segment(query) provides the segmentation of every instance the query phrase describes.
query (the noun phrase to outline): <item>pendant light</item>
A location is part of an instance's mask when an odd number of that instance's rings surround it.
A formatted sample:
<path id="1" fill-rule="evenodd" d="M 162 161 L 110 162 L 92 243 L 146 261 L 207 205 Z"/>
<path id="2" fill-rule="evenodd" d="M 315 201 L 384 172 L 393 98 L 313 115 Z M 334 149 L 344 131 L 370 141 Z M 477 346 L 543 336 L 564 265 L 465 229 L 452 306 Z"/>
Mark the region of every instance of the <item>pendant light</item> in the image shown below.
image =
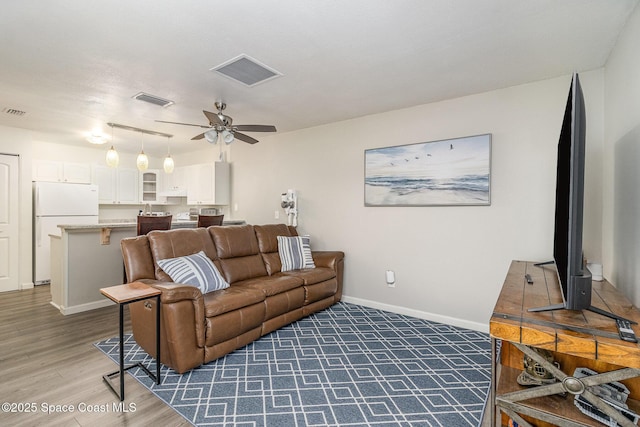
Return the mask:
<path id="1" fill-rule="evenodd" d="M 169 137 L 167 137 L 167 155 L 164 160 L 163 166 L 165 173 L 169 174 L 173 172 L 174 168 L 174 161 L 171 156 L 170 154 L 169 145 Z"/>
<path id="2" fill-rule="evenodd" d="M 106 163 L 109 167 L 114 168 L 118 167 L 119 161 L 119 157 L 118 153 L 114 148 L 113 144 L 114 136 L 113 126 L 111 127 L 112 139 L 112 143 L 111 148 L 107 151 L 106 156 Z"/>
<path id="3" fill-rule="evenodd" d="M 143 171 L 147 170 L 148 166 L 148 158 L 144 152 L 144 144 L 143 137 L 144 133 L 142 131 L 141 134 L 141 151 L 139 155 L 137 157 L 136 163 L 138 170 Z"/>

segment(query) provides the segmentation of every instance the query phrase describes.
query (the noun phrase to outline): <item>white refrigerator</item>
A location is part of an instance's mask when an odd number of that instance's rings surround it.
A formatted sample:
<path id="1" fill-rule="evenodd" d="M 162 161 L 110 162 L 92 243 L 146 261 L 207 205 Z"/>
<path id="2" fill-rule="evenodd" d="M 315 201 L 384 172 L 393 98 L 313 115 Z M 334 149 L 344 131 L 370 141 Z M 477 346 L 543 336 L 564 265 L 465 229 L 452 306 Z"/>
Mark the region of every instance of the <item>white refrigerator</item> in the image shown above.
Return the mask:
<path id="1" fill-rule="evenodd" d="M 98 224 L 98 218 L 99 206 L 97 185 L 68 183 L 42 182 L 33 182 L 33 276 L 34 284 L 38 285 L 50 283 L 50 234 L 61 236 L 60 224 L 71 225 Z"/>

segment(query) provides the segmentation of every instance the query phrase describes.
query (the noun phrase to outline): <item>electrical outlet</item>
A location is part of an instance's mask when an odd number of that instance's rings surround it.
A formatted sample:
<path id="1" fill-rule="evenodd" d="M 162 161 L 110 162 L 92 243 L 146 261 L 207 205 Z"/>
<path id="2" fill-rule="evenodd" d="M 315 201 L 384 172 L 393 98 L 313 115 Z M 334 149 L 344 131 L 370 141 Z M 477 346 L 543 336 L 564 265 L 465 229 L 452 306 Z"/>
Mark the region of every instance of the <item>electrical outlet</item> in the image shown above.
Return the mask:
<path id="1" fill-rule="evenodd" d="M 275 210 L 274 214 L 274 218 L 277 219 L 279 219 L 280 215 L 280 212 L 277 210 Z"/>
<path id="2" fill-rule="evenodd" d="M 388 285 L 388 287 L 395 287 L 395 275 L 394 271 L 390 270 L 386 270 L 385 274 L 386 282 Z"/>
<path id="3" fill-rule="evenodd" d="M 236 203 L 235 202 L 233 208 L 236 213 L 238 210 L 238 204 Z"/>

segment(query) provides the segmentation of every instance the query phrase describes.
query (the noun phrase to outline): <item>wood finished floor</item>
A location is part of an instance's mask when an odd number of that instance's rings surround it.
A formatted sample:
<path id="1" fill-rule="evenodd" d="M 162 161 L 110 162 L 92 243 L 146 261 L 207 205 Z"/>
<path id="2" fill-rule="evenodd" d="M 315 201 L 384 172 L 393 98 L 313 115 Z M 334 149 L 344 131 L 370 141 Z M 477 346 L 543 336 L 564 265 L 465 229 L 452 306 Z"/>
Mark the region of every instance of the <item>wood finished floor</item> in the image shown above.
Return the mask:
<path id="1" fill-rule="evenodd" d="M 119 400 L 102 380 L 102 375 L 117 369 L 116 365 L 93 346 L 94 342 L 118 335 L 118 310 L 116 305 L 73 315 L 64 316 L 50 304 L 50 286 L 38 286 L 31 290 L 0 293 L 0 403 L 36 403 L 37 411 L 30 413 L 13 413 L 0 410 L 0 426 L 160 426 L 191 426 L 185 420 L 127 374 L 125 382 L 126 404 L 135 403 L 136 412 L 118 412 L 112 410 L 113 404 L 118 404 Z M 81 403 L 92 405 L 106 405 L 110 412 L 63 412 L 48 414 L 42 411 L 42 405 L 77 405 Z M 128 312 L 125 308 L 125 333 L 130 327 Z M 486 413 L 481 426 L 491 426 Z"/>
<path id="2" fill-rule="evenodd" d="M 0 403 L 35 403 L 37 410 L 31 413 L 12 413 L 0 409 L 0 426 L 150 426 L 190 426 L 184 419 L 126 373 L 125 386 L 126 404 L 135 404 L 135 412 L 123 412 L 113 411 L 113 405 L 120 401 L 102 380 L 102 375 L 116 370 L 118 366 L 92 345 L 97 341 L 118 335 L 118 310 L 116 305 L 92 311 L 65 316 L 50 304 L 51 300 L 49 286 L 38 286 L 30 290 L 0 293 Z M 76 411 L 48 414 L 43 412 L 43 405 L 74 405 Z M 108 412 L 80 412 L 77 407 L 80 403 L 90 405 L 101 405 L 108 408 Z M 125 308 L 125 332 L 129 330 L 128 310 Z"/>

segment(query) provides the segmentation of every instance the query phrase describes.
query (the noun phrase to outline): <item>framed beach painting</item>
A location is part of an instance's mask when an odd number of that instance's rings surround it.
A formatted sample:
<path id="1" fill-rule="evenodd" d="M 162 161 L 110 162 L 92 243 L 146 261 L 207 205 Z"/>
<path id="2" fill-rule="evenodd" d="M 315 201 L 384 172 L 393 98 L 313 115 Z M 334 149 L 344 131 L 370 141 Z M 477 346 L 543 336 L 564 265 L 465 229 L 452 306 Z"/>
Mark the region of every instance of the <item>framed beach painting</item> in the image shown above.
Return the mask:
<path id="1" fill-rule="evenodd" d="M 365 150 L 365 206 L 455 206 L 490 205 L 491 133 L 473 136 Z"/>

